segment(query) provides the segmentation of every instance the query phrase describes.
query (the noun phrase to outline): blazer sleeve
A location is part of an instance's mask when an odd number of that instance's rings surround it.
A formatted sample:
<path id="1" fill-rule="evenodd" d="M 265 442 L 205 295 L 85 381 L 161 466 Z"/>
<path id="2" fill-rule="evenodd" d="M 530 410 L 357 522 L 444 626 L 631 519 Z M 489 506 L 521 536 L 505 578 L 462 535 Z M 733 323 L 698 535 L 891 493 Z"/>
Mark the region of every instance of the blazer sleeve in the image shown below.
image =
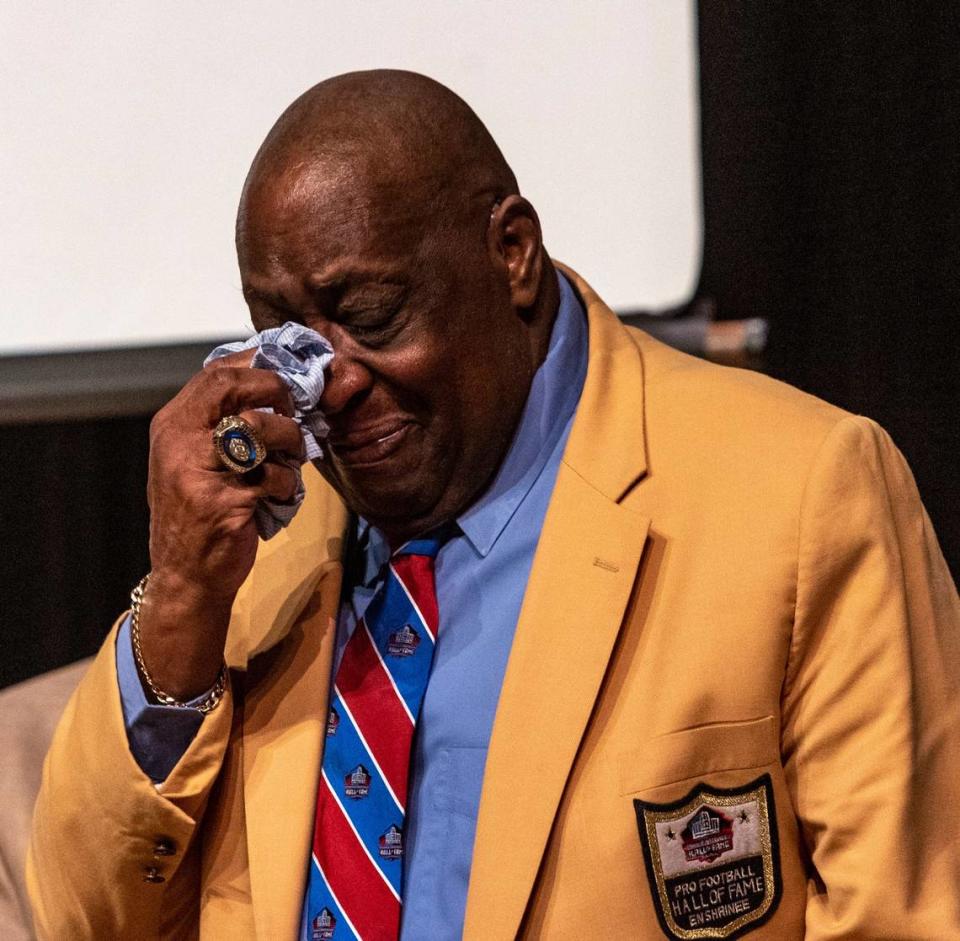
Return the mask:
<path id="1" fill-rule="evenodd" d="M 805 492 L 800 522 L 796 616 L 782 703 L 782 745 L 787 781 L 813 868 L 806 913 L 807 938 L 946 939 L 960 936 L 960 601 L 906 462 L 885 432 L 868 418 L 846 417 L 834 427 L 819 450 Z"/>
<path id="2" fill-rule="evenodd" d="M 219 706 L 204 719 L 193 742 L 162 785 L 154 785 L 134 759 L 128 746 L 117 680 L 114 645 L 118 621 L 67 706 L 46 759 L 35 811 L 26 874 L 38 939 L 87 938 L 142 939 L 183 935 L 176 926 L 195 922 L 198 888 L 198 848 L 194 839 L 212 787 L 218 775 L 231 734 L 233 694 L 230 682 Z"/>

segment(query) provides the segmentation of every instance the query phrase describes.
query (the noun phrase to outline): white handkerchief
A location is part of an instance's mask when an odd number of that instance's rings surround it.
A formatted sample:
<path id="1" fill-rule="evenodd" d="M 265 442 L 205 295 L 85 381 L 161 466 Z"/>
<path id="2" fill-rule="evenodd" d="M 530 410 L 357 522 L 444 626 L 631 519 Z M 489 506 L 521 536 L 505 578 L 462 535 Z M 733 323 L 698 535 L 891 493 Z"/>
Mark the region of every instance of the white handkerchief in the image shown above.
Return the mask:
<path id="1" fill-rule="evenodd" d="M 250 349 L 257 349 L 251 367 L 275 371 L 290 389 L 295 408 L 295 420 L 300 424 L 307 460 L 319 460 L 324 458 L 320 440 L 327 435 L 329 428 L 318 406 L 325 384 L 324 371 L 334 356 L 332 347 L 327 339 L 309 328 L 293 322 L 287 322 L 281 327 L 264 330 L 245 341 L 224 344 L 214 349 L 204 361 L 204 365 L 229 354 Z M 298 465 L 291 464 L 297 472 L 298 480 L 297 492 L 287 504 L 264 498 L 259 501 L 255 514 L 258 531 L 262 539 L 267 540 L 290 523 L 303 500 L 304 489 Z"/>

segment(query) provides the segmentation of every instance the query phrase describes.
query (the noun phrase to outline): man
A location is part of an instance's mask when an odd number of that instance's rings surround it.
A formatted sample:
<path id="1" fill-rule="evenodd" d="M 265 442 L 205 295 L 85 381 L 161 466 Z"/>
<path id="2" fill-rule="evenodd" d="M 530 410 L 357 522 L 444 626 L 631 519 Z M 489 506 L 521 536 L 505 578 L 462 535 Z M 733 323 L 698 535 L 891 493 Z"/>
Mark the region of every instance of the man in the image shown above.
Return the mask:
<path id="1" fill-rule="evenodd" d="M 312 88 L 283 114 L 256 156 L 241 199 L 236 238 L 244 290 L 257 330 L 295 320 L 328 337 L 335 351 L 320 404 L 331 430 L 304 506 L 287 531 L 257 548 L 256 501 L 290 499 L 297 482 L 285 456 L 302 453 L 286 386 L 240 353 L 195 377 L 153 422 L 150 483 L 152 573 L 133 624 L 112 635 L 68 708 L 51 751 L 36 814 L 29 875 L 40 937 L 396 937 L 517 937 L 960 938 L 960 826 L 952 809 L 960 793 L 960 604 L 904 461 L 879 427 L 760 376 L 708 366 L 622 326 L 585 283 L 546 255 L 536 215 L 487 132 L 462 101 L 430 80 L 403 72 L 347 74 Z M 398 740 L 358 716 L 368 682 L 414 661 L 436 636 L 426 693 L 411 708 L 400 778 L 382 755 Z M 224 469 L 210 437 L 223 418 L 239 414 L 272 456 L 252 478 Z M 142 687 L 180 702 L 139 728 L 117 686 L 135 629 Z M 389 789 L 398 821 L 371 843 L 365 815 Z M 371 757 L 341 778 L 332 761 L 347 739 Z M 377 630 L 392 590 L 408 607 L 381 644 Z M 170 712 L 193 716 L 188 734 L 171 733 Z M 377 693 L 384 718 L 395 703 L 386 684 Z M 352 657 L 370 636 L 366 667 Z"/>

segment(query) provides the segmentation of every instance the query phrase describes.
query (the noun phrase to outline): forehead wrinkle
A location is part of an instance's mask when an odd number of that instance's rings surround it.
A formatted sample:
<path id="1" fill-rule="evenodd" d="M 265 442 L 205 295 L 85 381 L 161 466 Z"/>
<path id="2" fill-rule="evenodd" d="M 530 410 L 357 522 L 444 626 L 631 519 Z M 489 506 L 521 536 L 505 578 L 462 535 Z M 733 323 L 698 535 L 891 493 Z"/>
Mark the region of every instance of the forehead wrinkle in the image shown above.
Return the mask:
<path id="1" fill-rule="evenodd" d="M 305 290 L 311 293 L 360 285 L 407 284 L 418 260 L 421 235 L 410 207 L 391 202 L 385 206 L 371 195 L 363 196 L 352 188 L 344 199 L 339 199 L 339 189 L 331 184 L 315 187 L 305 185 L 298 188 L 298 200 L 288 192 L 284 194 L 282 221 L 270 213 L 270 199 L 260 208 L 253 199 L 241 235 L 241 266 L 246 272 L 247 281 L 257 287 L 269 284 L 271 288 L 286 284 L 294 292 Z M 388 216 L 397 223 L 384 228 L 380 226 Z M 350 211 L 344 211 L 347 199 L 350 203 Z"/>
<path id="2" fill-rule="evenodd" d="M 311 271 L 304 278 L 305 285 L 310 289 L 316 291 L 342 290 L 347 288 L 360 291 L 369 288 L 401 289 L 406 281 L 408 273 L 406 269 L 397 265 L 344 261 L 338 259 Z"/>

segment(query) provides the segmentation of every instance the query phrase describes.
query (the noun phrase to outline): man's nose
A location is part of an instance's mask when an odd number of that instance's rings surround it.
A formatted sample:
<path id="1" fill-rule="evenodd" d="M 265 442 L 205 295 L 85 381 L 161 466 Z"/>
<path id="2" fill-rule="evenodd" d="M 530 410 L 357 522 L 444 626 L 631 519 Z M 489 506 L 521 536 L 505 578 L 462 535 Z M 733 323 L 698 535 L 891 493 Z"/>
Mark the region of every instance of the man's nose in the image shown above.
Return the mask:
<path id="1" fill-rule="evenodd" d="M 350 404 L 363 398 L 369 390 L 372 380 L 369 369 L 334 344 L 335 354 L 325 373 L 325 387 L 319 401 L 319 408 L 326 416 L 334 415 L 346 409 Z"/>

